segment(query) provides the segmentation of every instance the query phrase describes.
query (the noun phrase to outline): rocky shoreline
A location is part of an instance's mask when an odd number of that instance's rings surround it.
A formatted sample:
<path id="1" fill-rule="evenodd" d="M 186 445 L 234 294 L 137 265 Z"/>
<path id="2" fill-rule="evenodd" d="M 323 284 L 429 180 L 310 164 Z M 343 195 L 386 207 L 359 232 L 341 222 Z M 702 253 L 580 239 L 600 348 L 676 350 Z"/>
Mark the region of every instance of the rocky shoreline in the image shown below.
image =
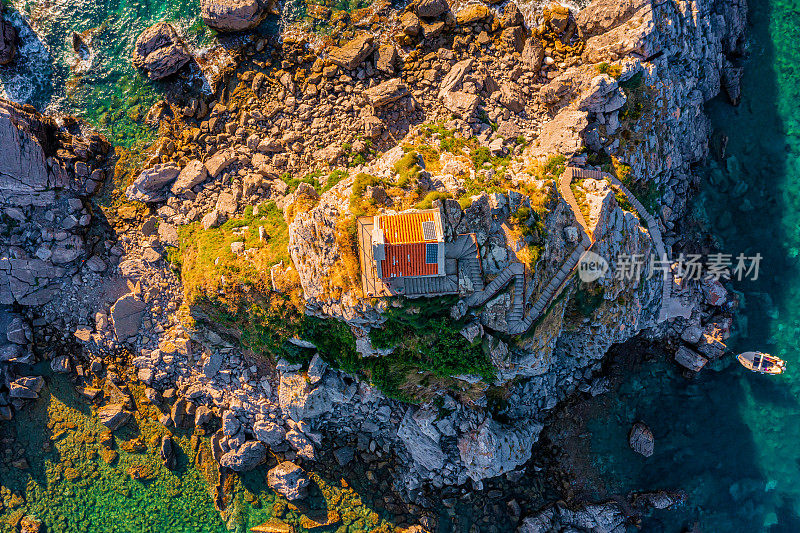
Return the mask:
<path id="1" fill-rule="evenodd" d="M 392 387 L 376 380 L 377 362 L 403 346 L 378 347 L 374 331 L 389 327 L 392 308 L 424 316 L 424 305 L 373 300 L 362 294 L 346 227 L 357 215 L 424 205 L 440 209 L 452 234 L 476 233 L 483 272 L 491 279 L 516 262 L 526 262 L 526 296 L 539 295 L 572 250 L 578 223 L 553 182 L 566 165 L 613 172 L 651 207 L 674 254 L 694 247 L 680 229 L 695 180 L 690 168 L 707 156 L 709 128 L 702 104 L 723 90 L 736 103 L 746 6 L 739 2 L 702 0 L 669 4 L 595 1 L 576 13 L 554 4 L 528 22 L 513 1 L 501 7 L 473 4 L 453 12 L 445 0 L 420 0 L 398 10 L 379 3 L 343 18 L 337 41 L 324 44 L 293 33 L 275 44 L 261 38 L 238 38 L 238 46 L 195 56 L 168 23 L 149 28 L 136 42 L 133 64 L 155 80 L 198 67 L 210 92 L 174 90 L 146 116 L 161 135 L 138 169 L 126 165 L 106 140 L 72 117 L 53 120 L 30 108 L 0 101 L 0 172 L 3 242 L 0 251 L 0 301 L 7 342 L 0 343 L 0 418 L 8 420 L 46 385 L 30 364 L 47 359 L 53 372 L 69 373 L 106 426 L 116 431 L 138 416 L 125 383 L 140 381 L 163 426 L 211 435 L 211 451 L 223 476 L 274 462 L 269 484 L 289 499 L 300 497 L 308 481 L 298 469 L 332 456 L 342 468 L 354 460 L 386 473 L 385 502 L 433 529 L 441 490 L 459 499 L 499 476 L 520 479 L 553 410 L 571 397 L 602 394 L 610 385 L 601 368 L 608 349 L 637 336 L 672 339 L 670 353 L 691 372 L 722 355 L 734 304 L 720 283 L 684 281 L 672 294 L 694 310 L 689 319 L 658 321 L 662 283 L 602 278 L 597 299 L 573 282 L 525 336 L 507 333 L 514 291 L 506 290 L 477 310 L 466 308 L 467 286 L 445 314 L 472 348 L 479 346 L 492 367 L 488 375 L 417 368 Z M 648 229 L 610 186 L 586 179 L 574 189 L 593 233 L 594 251 L 609 258 L 621 253 L 650 255 L 654 248 Z M 521 532 L 564 527 L 620 529 L 631 512 L 612 503 L 584 509 L 579 517 L 560 504 L 528 517 L 517 514 Z M 224 2 L 202 2 L 203 20 L 220 31 L 245 30 L 262 21 L 268 10 L 255 1 L 235 11 Z M 258 316 L 281 331 L 278 343 L 287 356 L 274 356 L 272 336 L 252 324 Z M 634 506 L 672 506 L 680 497 L 641 497 Z M 327 328 L 320 337 L 298 316 L 309 316 Z M 223 478 L 214 499 L 224 509 Z M 339 335 L 333 353 L 324 337 Z"/>

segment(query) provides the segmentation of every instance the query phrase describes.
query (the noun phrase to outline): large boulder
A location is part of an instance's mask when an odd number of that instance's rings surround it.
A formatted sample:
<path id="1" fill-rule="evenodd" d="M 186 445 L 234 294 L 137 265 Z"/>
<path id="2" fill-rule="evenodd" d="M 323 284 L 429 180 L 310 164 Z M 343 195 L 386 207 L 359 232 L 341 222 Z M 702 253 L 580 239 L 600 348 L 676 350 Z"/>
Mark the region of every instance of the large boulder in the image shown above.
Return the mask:
<path id="1" fill-rule="evenodd" d="M 303 469 L 297 465 L 288 461 L 284 461 L 268 471 L 268 484 L 271 488 L 291 501 L 299 500 L 305 497 L 307 493 L 307 489 L 310 484 L 310 480 Z"/>
<path id="2" fill-rule="evenodd" d="M 255 438 L 271 447 L 277 446 L 284 442 L 286 438 L 286 431 L 281 425 L 269 420 L 262 420 L 256 422 L 253 426 L 253 431 Z"/>
<path id="3" fill-rule="evenodd" d="M 333 49 L 329 54 L 329 58 L 331 62 L 347 70 L 352 70 L 359 66 L 375 49 L 374 36 L 368 33 L 362 33 L 341 47 Z"/>
<path id="4" fill-rule="evenodd" d="M 227 169 L 237 159 L 233 152 L 228 150 L 223 150 L 213 155 L 205 164 L 208 174 L 213 178 L 218 177 L 220 173 Z"/>
<path id="5" fill-rule="evenodd" d="M 408 94 L 408 88 L 400 78 L 394 78 L 366 90 L 364 94 L 367 101 L 374 107 L 381 107 L 397 100 Z"/>
<path id="6" fill-rule="evenodd" d="M 601 74 L 593 78 L 589 87 L 582 95 L 579 105 L 579 109 L 590 112 L 601 113 L 608 113 L 620 109 L 626 102 L 626 97 L 616 80 L 605 74 Z"/>
<path id="7" fill-rule="evenodd" d="M 183 168 L 171 188 L 171 192 L 176 195 L 182 194 L 204 181 L 208 177 L 208 172 L 204 164 L 198 160 L 192 160 Z"/>
<path id="8" fill-rule="evenodd" d="M 191 55 L 173 27 L 169 23 L 161 22 L 148 28 L 140 35 L 135 44 L 132 61 L 135 67 L 145 69 L 150 79 L 162 79 L 175 73 L 190 61 Z"/>
<path id="9" fill-rule="evenodd" d="M 462 118 L 464 120 L 468 120 L 476 110 L 480 100 L 478 95 L 461 91 L 446 92 L 442 98 L 442 103 L 448 110 Z"/>
<path id="10" fill-rule="evenodd" d="M 54 194 L 50 189 L 58 185 L 56 177 L 48 169 L 45 152 L 55 148 L 51 140 L 57 133 L 55 124 L 47 118 L 35 113 L 31 113 L 12 102 L 0 99 L 0 170 L 0 202 L 18 205 L 47 205 L 53 202 Z"/>
<path id="11" fill-rule="evenodd" d="M 676 352 L 675 357 L 675 361 L 682 366 L 694 372 L 698 372 L 705 366 L 708 361 L 709 360 L 694 351 L 684 346 L 680 346 Z"/>
<path id="12" fill-rule="evenodd" d="M 100 408 L 97 413 L 100 420 L 103 424 L 111 430 L 116 430 L 128 423 L 132 416 L 130 412 L 125 409 L 125 405 L 120 403 L 115 404 L 110 404 Z"/>
<path id="13" fill-rule="evenodd" d="M 232 32 L 248 30 L 258 26 L 266 16 L 267 12 L 263 4 L 258 0 L 201 0 L 201 16 L 206 24 L 213 29 L 223 32 Z"/>
<path id="14" fill-rule="evenodd" d="M 18 37 L 16 29 L 11 24 L 4 20 L 2 11 L 2 7 L 0 7 L 0 65 L 7 65 L 15 58 L 17 50 L 17 43 Z"/>
<path id="15" fill-rule="evenodd" d="M 436 472 L 444 467 L 446 460 L 446 455 L 443 451 L 440 444 L 441 434 L 431 423 L 426 411 L 421 410 L 414 412 L 412 408 L 409 408 L 397 431 L 397 435 L 404 444 L 415 463 L 430 471 Z"/>
<path id="16" fill-rule="evenodd" d="M 641 422 L 636 422 L 632 428 L 629 437 L 629 443 L 631 448 L 636 452 L 646 457 L 652 456 L 654 452 L 654 435 L 648 426 Z"/>
<path id="17" fill-rule="evenodd" d="M 536 442 L 543 425 L 532 423 L 524 424 L 520 423 L 513 427 L 505 427 L 488 417 L 477 429 L 461 436 L 458 440 L 458 446 L 460 457 L 466 467 L 466 474 L 476 481 L 504 474 L 513 470 L 524 463 L 530 458 L 532 446 Z"/>
<path id="18" fill-rule="evenodd" d="M 150 168 L 143 170 L 137 178 L 126 190 L 126 195 L 129 200 L 134 200 L 148 203 L 162 201 L 166 199 L 166 192 L 165 187 L 170 183 L 177 178 L 180 173 L 180 168 L 175 164 L 171 162 L 169 163 L 159 163 Z"/>
<path id="19" fill-rule="evenodd" d="M 450 7 L 447 0 L 417 0 L 414 4 L 413 10 L 419 17 L 432 18 L 438 17 L 449 11 Z"/>
<path id="20" fill-rule="evenodd" d="M 111 317 L 117 339 L 123 341 L 135 336 L 138 332 L 146 306 L 144 302 L 132 294 L 128 294 L 119 298 L 111 307 Z"/>
<path id="21" fill-rule="evenodd" d="M 267 450 L 264 444 L 258 441 L 247 441 L 239 447 L 224 454 L 220 460 L 220 465 L 231 469 L 238 472 L 242 472 L 251 470 L 263 463 L 266 459 Z"/>

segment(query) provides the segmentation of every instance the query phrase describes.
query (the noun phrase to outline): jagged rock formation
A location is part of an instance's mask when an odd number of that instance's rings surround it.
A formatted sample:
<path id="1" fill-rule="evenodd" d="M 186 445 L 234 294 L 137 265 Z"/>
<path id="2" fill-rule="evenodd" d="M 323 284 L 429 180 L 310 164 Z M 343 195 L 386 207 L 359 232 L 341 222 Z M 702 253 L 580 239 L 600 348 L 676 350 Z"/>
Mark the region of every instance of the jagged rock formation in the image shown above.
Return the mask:
<path id="1" fill-rule="evenodd" d="M 206 24 L 213 29 L 224 32 L 244 31 L 256 27 L 264 18 L 267 14 L 266 6 L 258 0 L 201 0 L 201 16 Z"/>
<path id="2" fill-rule="evenodd" d="M 145 69 L 149 77 L 155 80 L 164 78 L 176 73 L 191 60 L 191 55 L 173 27 L 169 23 L 161 22 L 146 29 L 138 38 L 134 46 L 132 61 L 135 67 Z"/>
<path id="3" fill-rule="evenodd" d="M 604 381 L 596 376 L 607 349 L 647 329 L 663 334 L 658 318 L 663 294 L 661 280 L 617 279 L 612 273 L 597 280 L 596 306 L 588 311 L 575 305 L 577 283 L 552 284 L 579 246 L 584 222 L 597 254 L 611 259 L 622 253 L 648 256 L 656 251 L 653 227 L 669 226 L 682 208 L 689 162 L 702 156 L 706 132 L 701 103 L 719 90 L 720 74 L 737 48 L 742 29 L 743 5 L 711 0 L 667 4 L 595 2 L 584 15 L 561 8 L 550 11 L 540 28 L 530 31 L 511 3 L 500 16 L 482 4 L 451 14 L 446 1 L 416 1 L 401 13 L 383 12 L 397 23 L 394 35 L 359 35 L 316 57 L 302 38 L 286 38 L 279 44 L 285 60 L 277 77 L 253 70 L 242 74 L 231 98 L 169 110 L 187 120 L 186 136 L 158 144 L 154 157 L 128 190 L 129 198 L 153 203 L 154 215 L 142 224 L 120 214 L 125 233 L 115 256 L 124 256 L 107 276 L 126 288 L 114 294 L 118 318 L 108 305 L 98 308 L 92 325 L 68 323 L 87 348 L 99 351 L 130 345 L 136 374 L 162 409 L 164 424 L 203 425 L 213 413 L 222 417 L 223 427 L 213 438 L 214 457 L 227 467 L 243 471 L 263 461 L 267 448 L 303 461 L 315 461 L 320 443 L 336 439 L 404 465 L 396 484 L 414 498 L 422 486 L 444 487 L 512 472 L 526 462 L 552 407 L 572 393 L 601 393 Z M 415 143 L 422 123 L 438 123 L 456 142 L 475 138 L 474 150 L 491 156 L 508 155 L 503 190 L 466 195 L 470 182 L 492 183 L 497 171 L 488 161 L 447 150 L 440 137 L 433 140 L 440 159 L 421 163 L 411 185 L 393 197 L 377 182 L 364 188 L 363 198 L 384 211 L 411 205 L 411 192 L 462 198 L 462 203 L 440 197 L 433 205 L 442 210 L 449 236 L 474 232 L 487 283 L 513 267 L 513 277 L 494 284 L 499 291 L 471 311 L 463 301 L 452 313 L 472 319 L 463 336 L 483 344 L 497 373 L 493 384 L 469 375 L 452 377 L 478 391 L 468 406 L 445 389 L 436 390 L 440 405 L 412 406 L 387 398 L 375 388 L 325 364 L 317 354 L 308 369 L 279 360 L 273 374 L 250 364 L 229 335 L 178 324 L 174 319 L 182 297 L 180 283 L 163 258 L 177 240 L 177 228 L 194 222 L 209 230 L 261 203 L 274 200 L 289 223 L 289 249 L 309 313 L 346 320 L 356 333 L 363 356 L 386 355 L 370 346 L 368 329 L 380 325 L 387 302 L 363 299 L 353 287 L 330 281 L 342 269 L 341 220 L 351 214 L 354 183 L 362 172 L 388 182 L 396 178 L 404 142 Z M 666 192 L 653 226 L 621 204 L 609 183 L 576 183 L 585 196 L 588 219 L 581 223 L 563 191 L 531 176 L 525 169 L 557 153 L 568 157 L 570 164 L 590 166 L 582 147 L 627 161 L 638 180 L 665 183 L 676 192 Z M 510 219 L 538 195 L 546 195 L 541 257 L 524 266 L 516 254 L 529 242 L 510 233 Z M 223 31 L 256 25 L 263 14 L 257 2 L 203 3 L 203 18 Z M 44 157 L 34 163 L 41 179 L 31 187 L 9 180 L 15 196 L 37 199 L 50 191 L 53 172 Z M 519 322 L 519 301 L 541 302 L 541 317 L 524 337 L 508 336 L 510 323 Z M 290 184 L 312 168 L 355 166 L 331 184 Z M 726 324 L 707 325 L 685 341 L 717 354 Z M 491 385 L 509 392 L 500 416 L 490 410 L 484 391 Z M 13 153 L 39 152 L 25 140 Z M 243 242 L 233 242 L 230 253 L 247 255 Z M 64 251 L 50 251 L 61 262 L 75 261 Z M 708 287 L 708 301 L 721 301 L 715 287 Z M 296 346 L 314 350 L 305 339 L 291 339 Z M 477 288 L 464 285 L 459 296 L 468 297 Z M 641 142 L 622 143 L 626 131 Z M 161 398 L 160 391 L 171 389 L 179 395 Z M 689 329 L 679 318 L 674 330 Z M 37 143 L 48 153 L 46 136 Z M 680 84 L 675 76 L 691 72 Z M 552 299 L 563 288 L 564 299 Z"/>
<path id="4" fill-rule="evenodd" d="M 17 41 L 18 37 L 16 29 L 8 22 L 4 19 L 3 15 L 4 7 L 0 6 L 0 66 L 9 64 L 15 58 L 17 51 Z"/>
<path id="5" fill-rule="evenodd" d="M 107 268 L 106 261 L 95 253 L 105 254 L 106 250 L 94 250 L 95 242 L 85 240 L 93 218 L 87 199 L 104 181 L 110 147 L 104 138 L 95 134 L 83 135 L 77 122 L 67 116 L 62 125 L 27 106 L 21 106 L 0 99 L 0 190 L 0 232 L 4 236 L 0 243 L 0 341 L 0 418 L 7 419 L 13 415 L 10 407 L 21 408 L 25 400 L 36 398 L 43 384 L 28 375 L 35 360 L 31 348 L 34 338 L 29 322 L 31 315 L 51 303 L 68 308 L 69 301 L 59 301 L 56 297 L 65 287 L 72 284 L 72 276 L 80 273 L 94 278 Z M 15 304 L 22 307 L 24 315 L 12 313 L 5 307 Z"/>

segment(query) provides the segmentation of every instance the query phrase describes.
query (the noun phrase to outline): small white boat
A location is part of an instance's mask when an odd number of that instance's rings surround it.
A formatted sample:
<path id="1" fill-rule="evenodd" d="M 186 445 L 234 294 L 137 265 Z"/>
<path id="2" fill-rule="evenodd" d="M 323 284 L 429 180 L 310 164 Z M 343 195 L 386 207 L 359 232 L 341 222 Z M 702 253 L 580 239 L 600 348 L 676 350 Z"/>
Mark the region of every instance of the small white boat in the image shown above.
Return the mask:
<path id="1" fill-rule="evenodd" d="M 782 374 L 785 370 L 785 362 L 777 357 L 759 352 L 745 352 L 738 355 L 737 358 L 744 367 L 754 372 L 770 374 Z"/>

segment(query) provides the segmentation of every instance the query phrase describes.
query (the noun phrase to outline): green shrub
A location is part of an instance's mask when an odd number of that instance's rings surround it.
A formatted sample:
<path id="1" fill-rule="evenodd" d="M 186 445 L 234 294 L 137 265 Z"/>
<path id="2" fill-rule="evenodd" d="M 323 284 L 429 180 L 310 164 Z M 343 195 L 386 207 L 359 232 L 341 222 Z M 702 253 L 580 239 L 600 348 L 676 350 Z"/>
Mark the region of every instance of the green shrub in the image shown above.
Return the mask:
<path id="1" fill-rule="evenodd" d="M 352 196 L 356 198 L 362 198 L 367 187 L 381 185 L 381 180 L 374 176 L 364 173 L 360 173 L 355 176 L 352 186 Z"/>
<path id="2" fill-rule="evenodd" d="M 325 192 L 331 189 L 348 176 L 347 172 L 341 169 L 337 169 L 330 173 L 323 189 L 322 192 Z"/>
<path id="3" fill-rule="evenodd" d="M 483 163 L 488 162 L 492 159 L 491 153 L 487 147 L 483 146 L 478 146 L 470 152 L 470 157 L 476 170 L 483 166 Z"/>
<path id="4" fill-rule="evenodd" d="M 408 152 L 398 161 L 394 164 L 394 170 L 398 176 L 398 187 L 404 188 L 414 181 L 418 179 L 420 171 L 422 170 L 418 163 L 419 159 L 419 154 L 413 150 Z"/>
<path id="5" fill-rule="evenodd" d="M 424 199 L 416 204 L 416 209 L 431 209 L 434 201 L 439 200 L 447 199 L 452 197 L 451 193 L 436 191 L 431 191 L 426 195 Z"/>
<path id="6" fill-rule="evenodd" d="M 622 67 L 616 64 L 612 65 L 607 62 L 602 62 L 596 65 L 596 70 L 601 74 L 606 74 L 616 79 L 620 77 L 622 73 Z"/>

